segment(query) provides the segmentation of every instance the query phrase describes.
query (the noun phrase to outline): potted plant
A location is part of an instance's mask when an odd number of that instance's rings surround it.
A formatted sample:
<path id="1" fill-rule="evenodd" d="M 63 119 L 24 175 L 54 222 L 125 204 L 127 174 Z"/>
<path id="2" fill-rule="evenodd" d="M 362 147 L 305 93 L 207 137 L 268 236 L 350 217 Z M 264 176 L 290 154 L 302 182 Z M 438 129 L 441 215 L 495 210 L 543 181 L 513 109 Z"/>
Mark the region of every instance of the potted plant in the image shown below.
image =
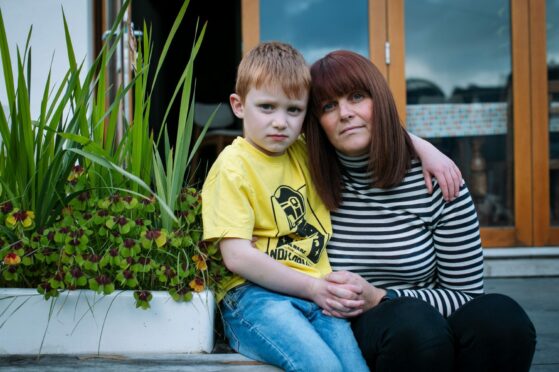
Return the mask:
<path id="1" fill-rule="evenodd" d="M 18 68 L 14 77 L 2 16 L 0 11 L 0 49 L 8 99 L 6 112 L 0 107 L 0 227 L 0 347 L 0 354 L 212 351 L 214 304 L 212 292 L 227 274 L 221 262 L 217 245 L 201 242 L 200 191 L 186 185 L 184 180 L 192 157 L 212 118 L 192 147 L 193 111 L 193 63 L 204 35 L 205 25 L 200 31 L 169 106 L 179 97 L 180 111 L 176 142 L 171 146 L 166 127 L 166 114 L 156 141 L 149 125 L 150 95 L 174 35 L 189 3 L 185 1 L 177 17 L 151 80 L 151 44 L 148 29 L 144 24 L 144 37 L 137 51 L 134 79 L 127 85 L 119 87 L 115 102 L 106 102 L 105 69 L 121 36 L 116 29 L 129 3 L 124 4 L 103 48 L 83 80 L 73 52 L 72 41 L 64 18 L 69 68 L 58 88 L 53 89 L 47 79 L 39 118 L 32 120 L 29 107 L 27 66 L 31 63 L 28 40 L 22 55 L 18 54 Z M 134 114 L 120 142 L 115 141 L 116 118 L 123 115 L 120 103 L 132 90 L 134 94 Z M 192 333 L 199 326 L 207 335 L 197 339 Z M 160 138 L 166 142 L 163 157 L 157 150 Z"/>

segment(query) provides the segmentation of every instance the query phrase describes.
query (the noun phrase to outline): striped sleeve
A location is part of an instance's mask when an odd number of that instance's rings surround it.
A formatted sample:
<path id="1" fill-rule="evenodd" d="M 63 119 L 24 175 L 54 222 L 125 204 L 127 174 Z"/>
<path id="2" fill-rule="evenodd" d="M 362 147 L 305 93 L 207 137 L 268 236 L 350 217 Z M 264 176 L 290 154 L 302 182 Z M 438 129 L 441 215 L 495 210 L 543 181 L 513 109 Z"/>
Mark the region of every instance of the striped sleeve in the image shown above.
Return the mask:
<path id="1" fill-rule="evenodd" d="M 434 206 L 434 216 L 430 229 L 432 230 L 436 261 L 436 279 L 433 288 L 395 289 L 398 295 L 419 298 L 431 304 L 444 316 L 448 316 L 474 297 L 483 294 L 483 255 L 479 231 L 479 225 L 474 205 L 466 186 L 461 189 L 460 196 L 450 203 L 442 202 Z"/>

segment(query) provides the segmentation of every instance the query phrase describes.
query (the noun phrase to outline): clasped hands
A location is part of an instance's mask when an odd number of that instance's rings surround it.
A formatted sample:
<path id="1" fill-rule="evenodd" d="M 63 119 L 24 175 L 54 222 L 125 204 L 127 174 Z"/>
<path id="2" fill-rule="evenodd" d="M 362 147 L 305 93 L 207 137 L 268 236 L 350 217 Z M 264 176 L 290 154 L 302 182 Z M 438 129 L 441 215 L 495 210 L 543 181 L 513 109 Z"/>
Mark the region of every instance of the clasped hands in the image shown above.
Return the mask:
<path id="1" fill-rule="evenodd" d="M 359 275 L 346 271 L 333 272 L 321 279 L 316 279 L 313 290 L 313 301 L 320 306 L 325 314 L 337 317 L 344 318 L 354 317 L 374 307 L 379 303 L 386 292 L 384 289 L 377 288 L 369 283 Z"/>

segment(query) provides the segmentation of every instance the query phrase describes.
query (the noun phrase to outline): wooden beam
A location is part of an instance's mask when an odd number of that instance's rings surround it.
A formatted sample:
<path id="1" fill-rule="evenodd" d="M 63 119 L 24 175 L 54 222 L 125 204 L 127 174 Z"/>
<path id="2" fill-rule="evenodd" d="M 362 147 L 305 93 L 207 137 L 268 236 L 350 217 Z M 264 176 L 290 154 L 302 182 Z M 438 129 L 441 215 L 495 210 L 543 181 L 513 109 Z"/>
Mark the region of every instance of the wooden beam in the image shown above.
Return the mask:
<path id="1" fill-rule="evenodd" d="M 532 146 L 533 150 L 532 161 L 532 186 L 534 198 L 534 245 L 538 246 L 553 243 L 550 239 L 550 201 L 549 128 L 549 94 L 556 86 L 555 82 L 548 86 L 547 65 L 546 30 L 546 0 L 534 0 L 529 3 L 530 25 L 530 64 L 531 92 Z"/>
<path id="2" fill-rule="evenodd" d="M 530 98 L 530 59 L 529 52 L 530 48 L 529 15 L 529 6 L 527 0 L 511 0 L 512 74 L 512 89 L 513 132 L 507 135 L 513 135 L 514 141 L 514 162 L 514 201 L 515 221 L 517 240 L 520 245 L 533 245 L 533 212 L 532 163 L 532 144 Z"/>
<path id="3" fill-rule="evenodd" d="M 260 42 L 260 37 L 259 26 L 260 22 L 259 5 L 259 0 L 242 0 L 241 5 L 242 33 L 242 51 L 244 55 Z"/>
<path id="4" fill-rule="evenodd" d="M 406 123 L 406 92 L 405 59 L 405 17 L 404 0 L 391 0 L 387 2 L 388 28 L 387 32 L 390 45 L 390 63 L 387 74 L 390 87 L 394 95 L 402 123 Z"/>
<path id="5" fill-rule="evenodd" d="M 369 0 L 368 4 L 369 36 L 369 41 L 370 59 L 380 71 L 385 78 L 388 79 L 387 72 L 388 66 L 386 65 L 385 44 L 388 40 L 387 35 L 387 9 L 385 0 Z"/>

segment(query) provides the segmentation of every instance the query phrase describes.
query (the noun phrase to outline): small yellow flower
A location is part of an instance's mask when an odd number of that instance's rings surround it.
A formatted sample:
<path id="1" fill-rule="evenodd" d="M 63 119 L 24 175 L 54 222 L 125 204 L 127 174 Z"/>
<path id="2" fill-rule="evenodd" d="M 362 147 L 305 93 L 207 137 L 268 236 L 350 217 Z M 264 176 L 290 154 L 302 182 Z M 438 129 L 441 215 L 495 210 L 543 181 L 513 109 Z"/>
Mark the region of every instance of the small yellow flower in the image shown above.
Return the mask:
<path id="1" fill-rule="evenodd" d="M 10 252 L 12 253 L 9 253 L 5 256 L 3 261 L 4 263 L 5 264 L 9 266 L 15 266 L 21 263 L 21 257 L 15 253 L 14 252 Z"/>
<path id="2" fill-rule="evenodd" d="M 18 224 L 21 224 L 24 228 L 28 228 L 32 226 L 35 216 L 33 211 L 21 211 L 16 208 L 13 212 L 8 215 L 5 222 L 7 227 L 11 229 L 15 229 Z"/>
<path id="3" fill-rule="evenodd" d="M 196 292 L 201 292 L 203 291 L 205 287 L 204 282 L 201 278 L 196 278 L 191 281 L 190 280 L 189 286 Z"/>
<path id="4" fill-rule="evenodd" d="M 199 255 L 196 255 L 192 257 L 193 260 L 196 264 L 196 268 L 199 270 L 207 270 L 207 265 L 205 260 Z"/>
<path id="5" fill-rule="evenodd" d="M 167 240 L 167 235 L 166 230 L 162 229 L 164 230 L 150 230 L 142 232 L 141 235 L 144 238 L 155 242 L 158 248 L 160 248 L 166 244 Z"/>
<path id="6" fill-rule="evenodd" d="M 161 230 L 161 233 L 155 240 L 157 247 L 160 248 L 166 244 L 167 240 L 166 232 L 163 230 Z"/>
<path id="7" fill-rule="evenodd" d="M 71 182 L 75 181 L 83 174 L 85 170 L 82 166 L 78 165 L 75 165 L 72 169 L 67 179 L 67 180 Z"/>

